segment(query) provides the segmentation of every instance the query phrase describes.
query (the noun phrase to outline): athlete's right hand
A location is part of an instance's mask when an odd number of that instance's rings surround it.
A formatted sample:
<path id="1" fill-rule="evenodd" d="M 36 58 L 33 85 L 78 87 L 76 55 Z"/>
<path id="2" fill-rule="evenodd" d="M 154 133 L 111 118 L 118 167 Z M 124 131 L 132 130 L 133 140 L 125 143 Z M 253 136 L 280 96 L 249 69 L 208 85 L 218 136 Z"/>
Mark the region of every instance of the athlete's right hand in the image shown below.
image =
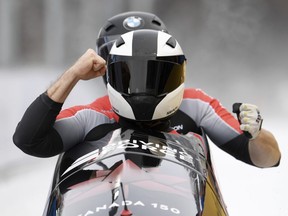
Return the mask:
<path id="1" fill-rule="evenodd" d="M 95 78 L 99 76 L 103 76 L 105 74 L 106 70 L 106 61 L 100 56 L 92 49 L 88 49 L 74 64 L 70 69 L 69 71 L 80 80 L 89 80 Z"/>

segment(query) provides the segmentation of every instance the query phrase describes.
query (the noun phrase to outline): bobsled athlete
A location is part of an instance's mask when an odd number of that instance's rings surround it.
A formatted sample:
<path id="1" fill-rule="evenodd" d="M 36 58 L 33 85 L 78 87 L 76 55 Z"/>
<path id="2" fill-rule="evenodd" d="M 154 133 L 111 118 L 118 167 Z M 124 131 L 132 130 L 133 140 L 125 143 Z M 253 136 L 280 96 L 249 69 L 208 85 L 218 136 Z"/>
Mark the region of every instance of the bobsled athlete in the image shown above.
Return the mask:
<path id="1" fill-rule="evenodd" d="M 221 104 L 217 99 L 209 96 L 199 89 L 189 88 L 184 88 L 186 65 L 186 59 L 179 44 L 173 36 L 169 34 L 163 22 L 154 14 L 139 12 L 128 12 L 110 18 L 100 31 L 97 41 L 97 54 L 93 49 L 89 49 L 53 84 L 28 107 L 17 127 L 13 137 L 14 143 L 25 153 L 39 157 L 50 157 L 66 151 L 76 145 L 83 142 L 92 132 L 100 135 L 99 139 L 112 130 L 121 127 L 128 127 L 184 134 L 191 132 L 200 132 L 200 128 L 203 128 L 208 137 L 221 149 L 245 163 L 259 167 L 269 167 L 278 166 L 280 159 L 280 153 L 277 142 L 271 132 L 261 127 L 262 119 L 259 110 L 255 105 L 243 103 L 239 106 L 237 118 L 225 108 Z M 97 99 L 90 104 L 75 106 L 61 111 L 63 104 L 76 84 L 81 80 L 88 80 L 103 76 L 107 87 L 108 95 Z"/>

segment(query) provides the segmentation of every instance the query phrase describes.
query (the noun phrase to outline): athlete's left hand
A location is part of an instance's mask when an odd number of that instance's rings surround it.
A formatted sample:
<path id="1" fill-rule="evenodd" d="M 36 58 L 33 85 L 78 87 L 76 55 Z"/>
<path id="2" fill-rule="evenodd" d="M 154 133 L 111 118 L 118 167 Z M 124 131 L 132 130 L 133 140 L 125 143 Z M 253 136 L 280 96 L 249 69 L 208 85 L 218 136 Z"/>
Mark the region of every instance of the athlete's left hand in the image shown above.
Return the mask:
<path id="1" fill-rule="evenodd" d="M 263 120 L 260 114 L 260 112 L 257 106 L 250 104 L 244 103 L 243 102 L 239 108 L 240 113 L 239 114 L 240 128 L 241 130 L 249 132 L 249 133 L 251 136 L 250 140 L 251 139 L 255 139 L 258 135 L 260 132 Z"/>

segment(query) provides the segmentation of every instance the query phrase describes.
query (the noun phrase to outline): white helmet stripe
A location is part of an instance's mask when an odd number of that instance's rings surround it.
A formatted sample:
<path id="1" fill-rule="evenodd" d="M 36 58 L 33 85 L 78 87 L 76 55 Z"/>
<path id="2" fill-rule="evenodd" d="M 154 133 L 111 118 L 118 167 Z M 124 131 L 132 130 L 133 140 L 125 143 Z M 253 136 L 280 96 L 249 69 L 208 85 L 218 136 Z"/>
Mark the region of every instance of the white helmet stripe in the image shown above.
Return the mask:
<path id="1" fill-rule="evenodd" d="M 130 119 L 135 120 L 135 117 L 133 111 L 131 107 L 128 103 L 119 92 L 117 92 L 108 82 L 107 86 L 107 90 L 110 102 L 115 113 L 116 113 L 121 116 L 123 116 Z"/>
<path id="2" fill-rule="evenodd" d="M 182 50 L 180 46 L 176 40 L 176 47 L 174 48 L 171 47 L 166 45 L 166 43 L 171 37 L 172 36 L 164 32 L 158 31 L 157 51 L 157 56 L 171 56 L 180 55 L 184 55 Z"/>
<path id="3" fill-rule="evenodd" d="M 158 105 L 156 106 L 152 119 L 159 119 L 164 118 L 172 114 L 177 111 L 182 101 L 184 92 L 184 83 L 182 83 L 179 87 L 172 92 L 166 95 Z"/>
<path id="4" fill-rule="evenodd" d="M 164 32 L 158 31 L 157 44 L 157 56 L 167 56 L 184 55 L 183 51 L 177 41 L 176 42 L 176 47 L 174 48 L 171 47 L 166 45 L 166 43 L 170 38 L 172 36 Z M 132 47 L 133 41 L 133 37 L 134 31 L 131 31 L 121 36 L 125 42 L 124 44 L 118 47 L 116 47 L 116 43 L 114 43 L 110 51 L 110 54 L 117 55 L 128 56 L 132 56 L 133 50 L 133 45 Z"/>
<path id="5" fill-rule="evenodd" d="M 116 43 L 114 43 L 110 51 L 110 54 L 114 55 L 131 56 L 132 56 L 132 50 L 133 34 L 134 32 L 132 31 L 125 34 L 121 35 L 122 39 L 126 42 L 124 44 L 119 47 L 116 47 Z"/>

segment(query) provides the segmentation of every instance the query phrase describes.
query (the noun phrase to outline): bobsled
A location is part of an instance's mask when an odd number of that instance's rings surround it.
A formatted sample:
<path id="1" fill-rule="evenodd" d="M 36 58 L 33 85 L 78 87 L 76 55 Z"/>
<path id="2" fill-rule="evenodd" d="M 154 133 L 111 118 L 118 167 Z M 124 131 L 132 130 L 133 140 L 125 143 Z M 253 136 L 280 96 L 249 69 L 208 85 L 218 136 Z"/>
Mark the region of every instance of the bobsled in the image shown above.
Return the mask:
<path id="1" fill-rule="evenodd" d="M 204 131 L 200 134 L 192 133 L 181 135 L 175 133 L 153 132 L 144 132 L 139 130 L 119 128 L 110 132 L 102 138 L 96 137 L 79 144 L 59 156 L 55 169 L 52 183 L 43 215 L 48 216 L 174 216 L 227 216 L 228 213 L 219 188 L 213 169 L 209 147 Z"/>

